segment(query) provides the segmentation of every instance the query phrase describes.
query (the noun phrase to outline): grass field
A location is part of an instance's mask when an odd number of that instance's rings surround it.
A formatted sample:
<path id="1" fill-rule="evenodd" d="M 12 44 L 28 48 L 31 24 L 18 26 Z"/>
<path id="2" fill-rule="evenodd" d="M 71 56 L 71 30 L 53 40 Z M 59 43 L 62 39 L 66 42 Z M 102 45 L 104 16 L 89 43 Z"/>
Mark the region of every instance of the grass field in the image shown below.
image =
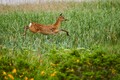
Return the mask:
<path id="1" fill-rule="evenodd" d="M 116 80 L 120 78 L 120 62 L 118 62 L 120 59 L 120 4 L 119 0 L 106 0 L 102 1 L 86 2 L 77 3 L 73 2 L 63 3 L 46 3 L 39 5 L 32 5 L 28 4 L 18 5 L 0 5 L 0 75 L 2 75 L 0 79 L 13 79 L 18 80 L 23 79 L 28 80 L 28 78 L 32 80 L 34 79 L 36 80 L 40 79 L 45 80 L 45 79 L 54 80 L 66 80 L 73 79 L 77 80 L 82 79 L 80 80 L 89 79 L 109 79 Z M 22 35 L 24 31 L 24 26 L 29 25 L 30 22 L 36 22 L 42 24 L 53 24 L 56 20 L 60 13 L 63 13 L 64 17 L 70 20 L 69 21 L 63 22 L 60 28 L 64 29 L 69 31 L 70 36 L 66 36 L 65 32 L 54 35 L 49 35 L 35 34 L 28 31 L 25 39 Z M 76 61 L 76 63 L 73 62 Z"/>

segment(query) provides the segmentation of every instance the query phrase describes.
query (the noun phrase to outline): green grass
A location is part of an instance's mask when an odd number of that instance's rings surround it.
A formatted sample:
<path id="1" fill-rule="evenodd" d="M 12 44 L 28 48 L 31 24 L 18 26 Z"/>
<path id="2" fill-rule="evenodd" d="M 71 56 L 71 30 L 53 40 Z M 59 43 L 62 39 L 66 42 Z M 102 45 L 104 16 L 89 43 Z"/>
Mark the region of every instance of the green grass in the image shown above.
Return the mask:
<path id="1" fill-rule="evenodd" d="M 119 40 L 120 34 L 120 30 L 119 26 L 120 24 L 119 22 L 120 18 L 118 17 L 120 13 L 120 11 L 117 5 L 120 3 L 116 3 L 111 1 L 109 2 L 105 2 L 85 3 L 76 3 L 70 4 L 68 10 L 64 10 L 63 15 L 64 13 L 65 18 L 67 18 L 70 20 L 67 22 L 63 22 L 60 28 L 61 28 L 65 29 L 69 31 L 70 35 L 69 37 L 67 36 L 63 33 L 55 35 L 50 35 L 46 36 L 41 34 L 34 34 L 28 31 L 26 39 L 24 39 L 22 35 L 24 30 L 23 29 L 24 26 L 29 25 L 30 22 L 35 22 L 43 24 L 50 24 L 54 23 L 56 19 L 62 11 L 61 10 L 57 12 L 53 11 L 40 11 L 40 10 L 35 12 L 30 11 L 24 12 L 26 11 L 21 11 L 17 10 L 0 14 L 1 29 L 0 30 L 1 33 L 0 36 L 1 45 L 3 46 L 12 49 L 10 48 L 24 49 L 22 48 L 33 50 L 41 50 L 41 52 L 46 52 L 50 50 L 52 49 L 50 48 L 75 48 L 82 47 L 89 48 L 94 45 L 105 44 L 117 44 L 117 43 Z"/>
<path id="2" fill-rule="evenodd" d="M 118 0 L 107 0 L 105 1 L 86 2 L 78 3 L 57 3 L 57 5 L 54 3 L 43 4 L 41 5 L 45 7 L 40 7 L 40 5 L 33 5 L 11 6 L 5 6 L 1 5 L 0 7 L 0 11 L 2 11 L 0 14 L 0 74 L 2 75 L 1 79 L 3 79 L 5 76 L 8 77 L 7 75 L 3 75 L 4 70 L 8 74 L 12 74 L 16 79 L 20 79 L 19 75 L 23 75 L 22 80 L 26 77 L 37 79 L 52 79 L 50 80 L 59 79 L 70 79 L 74 76 L 75 79 L 81 78 L 82 79 L 105 79 L 103 78 L 108 79 L 112 77 L 113 75 L 112 79 L 118 79 L 120 74 L 119 72 L 119 68 L 115 66 L 114 68 L 114 64 L 115 65 L 119 66 L 120 63 L 116 61 L 118 60 L 119 62 L 119 58 L 120 48 L 119 50 L 120 44 L 120 1 Z M 27 32 L 26 38 L 23 37 L 24 27 L 24 26 L 29 25 L 30 22 L 35 22 L 48 25 L 49 24 L 53 24 L 56 20 L 60 13 L 64 13 L 62 14 L 70 21 L 63 22 L 60 28 L 64 29 L 69 31 L 70 35 L 71 36 L 66 36 L 66 34 L 64 33 L 60 33 L 56 35 L 49 35 L 35 34 L 28 31 Z M 68 71 L 62 72 L 66 66 L 71 66 L 70 69 L 79 69 L 78 65 L 82 68 L 87 67 L 87 72 L 85 69 L 77 74 Z M 108 62 L 100 62 L 100 64 L 93 64 L 97 63 L 93 56 L 94 56 L 97 55 L 96 60 L 97 58 L 98 62 L 98 63 L 105 57 L 98 57 L 102 55 L 102 54 L 106 56 L 105 60 Z M 50 64 L 51 62 L 55 64 L 58 59 L 59 63 L 57 67 L 55 67 L 55 72 L 50 69 L 52 68 Z M 80 64 L 72 63 L 72 60 L 77 59 L 82 60 Z M 87 61 L 87 59 L 94 62 L 89 62 L 94 66 L 88 67 L 86 66 L 90 65 L 90 64 L 83 61 L 83 60 Z M 57 76 L 53 78 L 49 77 L 52 73 L 56 74 L 57 71 Z M 15 67 L 17 69 L 17 73 L 13 74 L 12 71 Z M 111 64 L 109 59 L 115 60 L 115 63 Z M 40 75 L 43 70 L 45 72 L 45 76 Z M 98 68 L 99 66 L 102 67 L 100 70 L 104 71 L 101 73 Z M 93 72 L 88 71 L 93 67 Z M 40 59 L 45 60 L 41 63 L 40 64 Z M 99 48 L 101 52 L 96 52 Z M 109 69 L 114 71 L 110 73 Z M 84 48 L 83 52 L 80 48 Z M 68 52 L 64 51 L 68 49 Z M 77 75 L 81 73 L 83 75 Z M 76 53 L 74 54 L 71 53 Z M 104 66 L 101 65 L 103 64 Z M 66 76 L 69 75 L 68 77 Z"/>

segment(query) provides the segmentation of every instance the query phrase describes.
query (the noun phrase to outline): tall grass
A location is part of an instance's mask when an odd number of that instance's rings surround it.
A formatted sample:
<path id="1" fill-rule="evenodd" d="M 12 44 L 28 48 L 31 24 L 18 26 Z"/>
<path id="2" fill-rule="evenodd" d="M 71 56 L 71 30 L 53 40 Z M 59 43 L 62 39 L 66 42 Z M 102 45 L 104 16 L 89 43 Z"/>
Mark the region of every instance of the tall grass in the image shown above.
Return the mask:
<path id="1" fill-rule="evenodd" d="M 48 51 L 55 48 L 55 49 L 66 48 L 73 48 L 84 47 L 89 48 L 92 46 L 96 46 L 102 44 L 118 44 L 120 36 L 120 26 L 119 28 L 120 22 L 119 24 L 120 18 L 119 19 L 120 11 L 119 7 L 120 2 L 118 1 L 96 1 L 98 2 L 94 2 L 70 3 L 66 3 L 62 4 L 60 3 L 58 6 L 56 5 L 55 4 L 55 8 L 60 6 L 60 7 L 57 11 L 57 13 L 54 9 L 54 5 L 49 11 L 49 7 L 45 8 L 38 8 L 35 12 L 34 7 L 30 7 L 30 5 L 26 5 L 28 9 L 29 6 L 31 10 L 25 11 L 25 8 L 23 11 L 21 7 L 17 5 L 15 10 L 9 10 L 10 12 L 7 11 L 7 12 L 0 13 L 0 24 L 1 22 L 0 30 L 1 34 L 0 35 L 0 44 L 5 47 L 12 49 L 12 48 L 21 49 L 39 50 L 42 52 Z M 25 40 L 23 36 L 22 37 L 23 31 L 23 27 L 27 25 L 29 25 L 30 22 L 35 22 L 43 24 L 50 24 L 54 23 L 61 12 L 62 12 L 66 19 L 67 18 L 70 20 L 67 22 L 63 22 L 60 28 L 61 28 L 65 29 L 69 31 L 70 35 L 69 37 L 62 33 L 55 35 L 50 35 L 34 34 L 28 31 Z M 64 9 L 67 7 L 68 7 L 68 9 Z M 53 4 L 49 4 L 50 6 Z M 66 6 L 65 4 L 66 4 L 68 5 Z"/>

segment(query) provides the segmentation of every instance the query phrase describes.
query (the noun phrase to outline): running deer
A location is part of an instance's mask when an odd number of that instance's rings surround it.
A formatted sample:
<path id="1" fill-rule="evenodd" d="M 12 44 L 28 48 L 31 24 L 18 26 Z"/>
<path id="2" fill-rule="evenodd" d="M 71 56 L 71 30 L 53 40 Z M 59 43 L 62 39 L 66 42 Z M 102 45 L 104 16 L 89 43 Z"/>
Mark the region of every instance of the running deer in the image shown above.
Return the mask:
<path id="1" fill-rule="evenodd" d="M 62 31 L 66 33 L 68 37 L 69 35 L 68 31 L 67 31 L 63 29 L 59 29 L 60 25 L 62 21 L 66 21 L 68 20 L 64 18 L 62 14 L 60 14 L 60 15 L 54 24 L 50 25 L 44 25 L 36 23 L 33 22 L 28 25 L 30 26 L 25 26 L 24 29 L 24 35 L 26 35 L 26 31 L 29 29 L 31 32 L 35 33 L 39 33 L 47 35 L 54 34 L 58 33 Z"/>

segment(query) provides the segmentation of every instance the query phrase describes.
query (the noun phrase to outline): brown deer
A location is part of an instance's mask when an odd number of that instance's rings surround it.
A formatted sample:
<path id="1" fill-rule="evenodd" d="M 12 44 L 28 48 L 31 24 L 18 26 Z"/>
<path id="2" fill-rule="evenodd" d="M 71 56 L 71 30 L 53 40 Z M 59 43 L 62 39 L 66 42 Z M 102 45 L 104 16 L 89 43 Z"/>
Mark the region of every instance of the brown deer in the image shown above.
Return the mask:
<path id="1" fill-rule="evenodd" d="M 62 21 L 67 21 L 67 19 L 65 19 L 62 15 L 61 13 L 60 15 L 55 23 L 51 25 L 44 25 L 36 23 L 33 22 L 29 24 L 29 26 L 24 27 L 24 35 L 26 35 L 26 32 L 29 28 L 29 30 L 34 33 L 39 33 L 47 35 L 54 34 L 61 32 L 61 31 L 66 32 L 67 36 L 69 36 L 69 35 L 68 31 L 67 31 L 63 29 L 59 29 L 60 25 Z"/>

